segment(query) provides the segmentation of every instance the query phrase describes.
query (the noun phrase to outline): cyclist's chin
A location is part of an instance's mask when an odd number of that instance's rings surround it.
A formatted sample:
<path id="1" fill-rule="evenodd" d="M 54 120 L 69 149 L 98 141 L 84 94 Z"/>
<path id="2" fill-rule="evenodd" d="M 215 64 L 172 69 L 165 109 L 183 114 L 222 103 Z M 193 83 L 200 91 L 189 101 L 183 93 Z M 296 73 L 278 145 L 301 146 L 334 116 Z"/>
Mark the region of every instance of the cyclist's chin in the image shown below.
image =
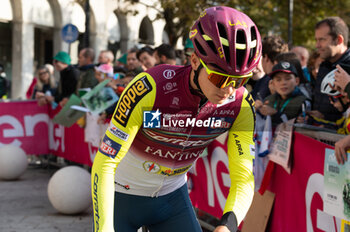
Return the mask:
<path id="1" fill-rule="evenodd" d="M 210 99 L 209 100 L 211 103 L 216 104 L 222 104 L 229 98 L 227 97 L 220 97 L 217 96 L 213 97 Z"/>

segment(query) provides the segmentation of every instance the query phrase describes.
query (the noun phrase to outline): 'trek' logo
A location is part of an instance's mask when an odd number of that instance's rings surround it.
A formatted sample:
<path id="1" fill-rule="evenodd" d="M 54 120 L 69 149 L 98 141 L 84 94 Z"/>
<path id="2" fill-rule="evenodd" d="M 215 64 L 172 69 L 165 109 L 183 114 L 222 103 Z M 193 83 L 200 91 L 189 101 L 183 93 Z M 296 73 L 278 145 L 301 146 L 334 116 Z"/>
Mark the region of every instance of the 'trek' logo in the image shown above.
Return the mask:
<path id="1" fill-rule="evenodd" d="M 123 95 L 119 101 L 117 109 L 114 116 L 114 119 L 123 126 L 125 127 L 134 108 L 141 99 L 148 93 L 152 90 L 152 87 L 149 81 L 145 75 L 144 77 L 143 77 L 136 81 L 126 90 L 125 91 Z"/>

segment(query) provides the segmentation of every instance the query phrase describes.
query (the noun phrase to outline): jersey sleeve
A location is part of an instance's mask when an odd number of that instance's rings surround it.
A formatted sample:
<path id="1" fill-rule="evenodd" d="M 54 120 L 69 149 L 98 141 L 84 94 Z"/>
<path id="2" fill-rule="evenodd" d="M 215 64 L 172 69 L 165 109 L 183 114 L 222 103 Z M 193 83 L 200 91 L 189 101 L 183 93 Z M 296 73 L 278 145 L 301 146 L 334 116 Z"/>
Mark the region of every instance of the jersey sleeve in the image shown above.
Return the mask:
<path id="1" fill-rule="evenodd" d="M 152 77 L 146 73 L 141 73 L 132 80 L 124 91 L 119 100 L 110 124 L 101 142 L 93 163 L 91 174 L 91 182 L 93 206 L 94 224 L 94 231 L 100 231 L 107 232 L 114 231 L 113 223 L 114 207 L 114 197 L 115 187 L 114 183 L 116 168 L 126 154 L 143 122 L 143 111 L 152 109 L 155 100 L 156 92 L 155 83 Z"/>
<path id="2" fill-rule="evenodd" d="M 233 211 L 236 216 L 238 224 L 243 220 L 251 204 L 254 193 L 253 161 L 255 154 L 255 146 L 253 138 L 255 126 L 255 120 L 254 101 L 251 95 L 245 90 L 239 114 L 229 132 L 227 143 L 228 151 L 228 162 L 231 184 L 228 197 L 225 205 L 224 214 L 228 212 Z"/>

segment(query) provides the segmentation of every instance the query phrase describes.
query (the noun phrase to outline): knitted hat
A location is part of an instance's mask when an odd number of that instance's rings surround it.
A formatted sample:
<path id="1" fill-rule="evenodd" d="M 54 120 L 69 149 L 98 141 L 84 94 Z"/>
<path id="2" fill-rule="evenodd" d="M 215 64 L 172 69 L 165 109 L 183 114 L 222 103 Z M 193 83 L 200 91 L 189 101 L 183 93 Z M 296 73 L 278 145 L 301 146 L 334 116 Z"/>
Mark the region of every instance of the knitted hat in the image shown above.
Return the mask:
<path id="1" fill-rule="evenodd" d="M 68 53 L 67 53 L 63 51 L 59 51 L 53 58 L 53 59 L 69 65 L 70 65 L 71 59 Z"/>

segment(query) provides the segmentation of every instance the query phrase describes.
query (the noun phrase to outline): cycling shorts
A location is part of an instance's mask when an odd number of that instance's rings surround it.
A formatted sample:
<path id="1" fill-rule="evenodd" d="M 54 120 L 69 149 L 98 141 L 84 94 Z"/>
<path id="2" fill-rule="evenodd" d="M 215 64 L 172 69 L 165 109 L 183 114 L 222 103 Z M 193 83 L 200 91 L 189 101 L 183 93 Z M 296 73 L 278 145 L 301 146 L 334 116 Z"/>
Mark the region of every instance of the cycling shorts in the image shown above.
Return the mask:
<path id="1" fill-rule="evenodd" d="M 138 228 L 145 226 L 152 232 L 176 232 L 180 231 L 185 232 L 202 232 L 201 228 L 195 214 L 188 193 L 187 186 L 186 184 L 175 191 L 163 196 L 155 197 L 149 197 L 133 195 L 117 192 L 115 192 L 114 215 L 114 227 L 116 232 L 136 232 Z"/>

